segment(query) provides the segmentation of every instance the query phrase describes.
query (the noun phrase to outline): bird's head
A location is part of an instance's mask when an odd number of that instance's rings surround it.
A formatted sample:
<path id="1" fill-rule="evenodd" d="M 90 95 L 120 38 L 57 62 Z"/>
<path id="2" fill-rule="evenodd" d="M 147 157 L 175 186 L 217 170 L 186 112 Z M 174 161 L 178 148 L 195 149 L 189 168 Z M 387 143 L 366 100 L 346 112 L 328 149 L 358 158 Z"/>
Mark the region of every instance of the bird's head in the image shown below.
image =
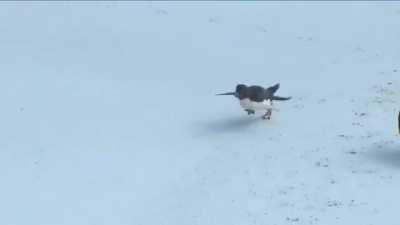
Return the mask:
<path id="1" fill-rule="evenodd" d="M 236 86 L 235 97 L 236 97 L 240 99 L 244 98 L 246 94 L 247 86 L 243 84 L 239 84 Z"/>
<path id="2" fill-rule="evenodd" d="M 247 86 L 243 84 L 238 84 L 236 87 L 236 88 L 235 92 L 229 92 L 218 94 L 216 95 L 233 95 L 237 98 L 242 98 L 240 97 L 244 96 Z"/>

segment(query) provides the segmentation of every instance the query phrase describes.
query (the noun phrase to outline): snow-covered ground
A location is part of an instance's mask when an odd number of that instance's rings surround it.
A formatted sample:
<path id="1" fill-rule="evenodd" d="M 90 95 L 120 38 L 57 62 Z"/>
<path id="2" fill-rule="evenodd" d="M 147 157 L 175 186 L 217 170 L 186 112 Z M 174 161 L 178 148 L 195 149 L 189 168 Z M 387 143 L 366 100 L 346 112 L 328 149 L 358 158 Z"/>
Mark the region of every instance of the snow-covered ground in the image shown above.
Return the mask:
<path id="1" fill-rule="evenodd" d="M 15 225 L 223 225 L 340 224 L 363 225 L 398 225 L 398 207 L 400 200 L 400 141 L 396 121 L 400 103 L 400 4 L 396 2 L 281 2 L 72 2 L 2 2 L 0 6 L 0 179 L 0 224 Z M 260 115 L 247 116 L 233 97 L 213 95 L 220 92 L 232 91 L 237 83 L 254 84 L 268 86 L 279 82 L 281 86 L 277 93 L 282 96 L 292 96 L 293 100 L 277 103 L 280 112 L 274 112 L 271 121 L 260 120 Z"/>

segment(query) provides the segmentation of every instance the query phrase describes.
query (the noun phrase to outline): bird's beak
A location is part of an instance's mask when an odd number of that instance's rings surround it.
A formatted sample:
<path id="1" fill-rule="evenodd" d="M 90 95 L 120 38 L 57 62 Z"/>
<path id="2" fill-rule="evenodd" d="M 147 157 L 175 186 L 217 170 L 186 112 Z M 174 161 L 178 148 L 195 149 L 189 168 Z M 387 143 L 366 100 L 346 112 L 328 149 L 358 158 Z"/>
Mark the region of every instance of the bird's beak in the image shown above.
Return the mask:
<path id="1" fill-rule="evenodd" d="M 234 92 L 226 92 L 228 93 L 215 94 L 218 95 L 236 95 L 236 93 Z"/>

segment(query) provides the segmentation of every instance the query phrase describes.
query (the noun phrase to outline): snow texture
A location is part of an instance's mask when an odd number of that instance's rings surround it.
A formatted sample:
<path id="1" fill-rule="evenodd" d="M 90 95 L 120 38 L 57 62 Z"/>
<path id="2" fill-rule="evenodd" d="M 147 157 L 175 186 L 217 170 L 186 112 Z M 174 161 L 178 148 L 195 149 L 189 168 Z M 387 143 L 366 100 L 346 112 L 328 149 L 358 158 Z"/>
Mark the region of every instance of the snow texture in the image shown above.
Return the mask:
<path id="1" fill-rule="evenodd" d="M 306 224 L 398 225 L 398 207 L 400 200 L 400 139 L 397 128 L 397 114 L 400 107 L 400 4 L 395 2 L 95 2 L 1 2 L 0 7 L 0 147 L 0 224 L 19 225 L 266 225 Z M 294 97 L 288 101 L 274 103 L 279 110 L 273 113 L 271 121 L 261 120 L 260 114 L 247 115 L 233 96 L 215 96 L 216 93 L 232 91 L 238 83 L 267 86 L 281 83 L 277 95 Z"/>

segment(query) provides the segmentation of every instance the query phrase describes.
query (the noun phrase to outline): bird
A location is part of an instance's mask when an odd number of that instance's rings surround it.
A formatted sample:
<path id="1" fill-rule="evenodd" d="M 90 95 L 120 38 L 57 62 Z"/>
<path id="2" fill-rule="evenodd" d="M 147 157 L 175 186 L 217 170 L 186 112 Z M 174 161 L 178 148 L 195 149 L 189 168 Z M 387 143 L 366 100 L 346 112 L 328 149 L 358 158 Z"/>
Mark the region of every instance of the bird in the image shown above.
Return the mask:
<path id="1" fill-rule="evenodd" d="M 244 84 L 237 84 L 235 92 L 229 92 L 217 94 L 215 95 L 232 95 L 239 99 L 240 106 L 246 111 L 248 115 L 255 114 L 256 111 L 266 111 L 262 118 L 265 119 L 270 120 L 272 114 L 273 104 L 273 100 L 280 101 L 291 100 L 291 97 L 286 97 L 274 96 L 275 92 L 279 89 L 280 85 L 279 83 L 274 85 L 267 88 L 262 87 L 257 85 L 248 86 Z"/>

